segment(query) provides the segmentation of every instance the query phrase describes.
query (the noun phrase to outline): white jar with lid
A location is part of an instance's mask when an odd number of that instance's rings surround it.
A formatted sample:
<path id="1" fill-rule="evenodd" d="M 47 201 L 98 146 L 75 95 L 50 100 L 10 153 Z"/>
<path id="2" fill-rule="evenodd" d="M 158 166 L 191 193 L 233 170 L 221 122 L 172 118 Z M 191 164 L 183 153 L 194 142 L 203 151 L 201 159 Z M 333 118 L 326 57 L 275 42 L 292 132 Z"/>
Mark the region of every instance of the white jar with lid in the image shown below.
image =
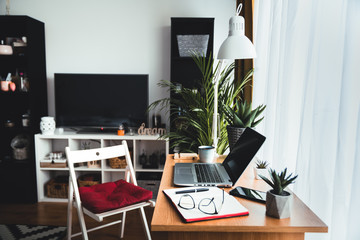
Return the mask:
<path id="1" fill-rule="evenodd" d="M 56 127 L 56 126 L 55 122 L 54 117 L 46 116 L 41 118 L 40 127 L 41 132 L 45 135 L 49 135 L 54 134 Z"/>

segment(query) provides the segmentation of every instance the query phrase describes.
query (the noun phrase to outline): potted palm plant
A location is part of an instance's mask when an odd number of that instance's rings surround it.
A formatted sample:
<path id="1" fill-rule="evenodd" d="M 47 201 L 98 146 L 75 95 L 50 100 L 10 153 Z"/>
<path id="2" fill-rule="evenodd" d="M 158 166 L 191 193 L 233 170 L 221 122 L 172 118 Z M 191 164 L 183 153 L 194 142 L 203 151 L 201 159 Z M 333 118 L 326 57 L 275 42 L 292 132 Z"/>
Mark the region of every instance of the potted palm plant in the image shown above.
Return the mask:
<path id="1" fill-rule="evenodd" d="M 261 179 L 260 175 L 266 176 L 267 174 L 267 168 L 269 164 L 266 160 L 262 161 L 258 159 L 255 164 L 257 165 L 254 167 L 255 177 L 257 179 Z"/>
<path id="2" fill-rule="evenodd" d="M 219 102 L 223 102 L 229 106 L 239 94 L 246 83 L 235 84 L 233 78 L 234 62 L 223 69 L 219 69 L 219 64 L 216 64 L 212 57 L 207 58 L 195 53 L 192 57 L 200 71 L 202 76 L 194 85 L 198 87 L 190 89 L 185 87 L 180 87 L 176 82 L 162 81 L 158 84 L 161 87 L 168 88 L 177 98 L 166 98 L 158 100 L 150 104 L 148 108 L 149 111 L 157 108 L 158 112 L 168 108 L 173 120 L 170 125 L 177 127 L 172 127 L 168 133 L 161 137 L 170 139 L 170 148 L 176 148 L 183 152 L 198 152 L 198 146 L 204 145 L 209 146 L 213 145 L 212 132 L 212 126 L 214 107 L 214 78 L 217 72 L 220 71 L 219 88 Z M 217 152 L 222 155 L 228 147 L 228 142 L 225 117 L 224 113 L 219 108 L 219 120 L 220 130 Z"/>
<path id="3" fill-rule="evenodd" d="M 262 113 L 266 107 L 265 105 L 260 105 L 254 109 L 252 109 L 252 103 L 245 100 L 241 102 L 239 98 L 236 98 L 233 106 L 222 103 L 221 106 L 225 115 L 225 118 L 228 123 L 227 129 L 230 151 L 234 145 L 241 135 L 247 126 L 248 127 L 253 128 L 257 125 L 262 121 L 264 117 L 259 118 Z"/>
<path id="4" fill-rule="evenodd" d="M 290 207 L 292 196 L 290 192 L 284 190 L 286 187 L 294 182 L 298 175 L 292 176 L 292 173 L 287 176 L 287 167 L 282 172 L 278 173 L 272 169 L 269 170 L 270 179 L 262 175 L 259 176 L 268 184 L 273 188 L 271 190 L 267 191 L 266 196 L 266 214 L 272 217 L 281 219 L 290 217 Z"/>

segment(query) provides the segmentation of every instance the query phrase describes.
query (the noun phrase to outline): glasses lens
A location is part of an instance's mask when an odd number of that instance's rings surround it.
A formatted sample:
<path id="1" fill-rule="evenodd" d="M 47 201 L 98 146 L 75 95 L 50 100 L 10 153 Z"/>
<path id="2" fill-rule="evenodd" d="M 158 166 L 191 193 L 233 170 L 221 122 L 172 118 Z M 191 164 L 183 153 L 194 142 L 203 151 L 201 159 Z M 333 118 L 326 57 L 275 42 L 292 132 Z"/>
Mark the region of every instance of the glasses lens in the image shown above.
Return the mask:
<path id="1" fill-rule="evenodd" d="M 198 207 L 201 212 L 208 214 L 217 214 L 217 210 L 216 205 L 214 201 L 214 198 L 206 198 L 201 200 Z"/>
<path id="2" fill-rule="evenodd" d="M 193 199 L 190 195 L 186 194 L 187 195 L 182 195 L 179 201 L 179 202 L 178 206 L 184 209 L 191 209 L 195 208 L 195 203 Z"/>

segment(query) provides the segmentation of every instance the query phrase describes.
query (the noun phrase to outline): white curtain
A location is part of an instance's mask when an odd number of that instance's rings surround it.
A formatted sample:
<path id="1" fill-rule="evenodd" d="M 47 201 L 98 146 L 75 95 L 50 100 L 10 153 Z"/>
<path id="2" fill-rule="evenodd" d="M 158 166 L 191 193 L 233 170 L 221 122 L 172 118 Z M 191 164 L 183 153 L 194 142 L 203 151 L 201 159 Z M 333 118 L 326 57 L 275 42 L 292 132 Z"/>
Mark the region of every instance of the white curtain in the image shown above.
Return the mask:
<path id="1" fill-rule="evenodd" d="M 255 60 L 254 91 L 253 105 L 267 104 L 264 121 L 257 129 L 267 137 L 261 153 L 261 158 L 270 162 L 273 168 L 281 170 L 286 167 L 300 176 L 293 187 L 294 191 L 329 227 L 329 233 L 306 234 L 306 239 L 360 239 L 360 123 L 360 0 L 344 0 L 340 1 L 330 0 L 255 0 L 254 21 L 254 42 L 258 56 Z"/>

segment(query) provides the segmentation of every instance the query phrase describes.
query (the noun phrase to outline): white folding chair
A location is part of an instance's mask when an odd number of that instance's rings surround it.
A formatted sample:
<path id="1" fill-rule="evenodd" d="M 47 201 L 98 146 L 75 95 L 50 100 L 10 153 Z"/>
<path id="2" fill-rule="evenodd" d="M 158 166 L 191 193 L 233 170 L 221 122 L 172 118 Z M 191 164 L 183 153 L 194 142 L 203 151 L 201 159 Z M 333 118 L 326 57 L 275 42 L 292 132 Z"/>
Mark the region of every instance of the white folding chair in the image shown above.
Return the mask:
<path id="1" fill-rule="evenodd" d="M 84 207 L 82 203 L 78 186 L 77 179 L 74 167 L 74 164 L 111 158 L 125 156 L 127 164 L 127 167 L 125 173 L 125 181 L 130 182 L 137 186 L 136 178 L 126 141 L 124 140 L 121 145 L 114 146 L 94 149 L 71 151 L 69 147 L 65 147 L 69 169 L 69 180 L 68 203 L 68 213 L 67 222 L 68 232 L 67 239 L 71 239 L 71 238 L 82 234 L 84 240 L 88 240 L 88 232 L 94 231 L 106 227 L 116 224 L 121 223 L 120 236 L 123 239 L 125 223 L 126 212 L 135 209 L 139 209 L 143 224 L 146 233 L 147 239 L 151 239 L 150 231 L 147 222 L 146 216 L 144 211 L 144 207 L 149 206 L 154 206 L 154 202 L 150 200 L 133 204 L 128 206 L 99 213 L 95 213 Z M 91 229 L 87 229 L 85 224 L 84 213 L 99 222 L 102 222 L 105 217 L 107 217 L 122 213 L 122 218 L 113 222 L 101 225 Z M 72 234 L 72 212 L 73 204 L 77 210 L 81 231 L 78 233 Z"/>

